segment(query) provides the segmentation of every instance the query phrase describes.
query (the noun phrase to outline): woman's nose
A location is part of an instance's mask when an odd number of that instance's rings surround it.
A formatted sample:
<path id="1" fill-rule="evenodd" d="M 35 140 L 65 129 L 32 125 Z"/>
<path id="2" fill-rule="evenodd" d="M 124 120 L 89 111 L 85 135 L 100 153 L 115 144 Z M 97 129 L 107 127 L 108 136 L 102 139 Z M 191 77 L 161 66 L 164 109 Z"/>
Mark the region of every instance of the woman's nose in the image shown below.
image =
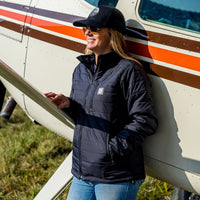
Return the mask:
<path id="1" fill-rule="evenodd" d="M 85 31 L 85 35 L 93 35 L 93 34 L 90 29 L 88 29 Z"/>

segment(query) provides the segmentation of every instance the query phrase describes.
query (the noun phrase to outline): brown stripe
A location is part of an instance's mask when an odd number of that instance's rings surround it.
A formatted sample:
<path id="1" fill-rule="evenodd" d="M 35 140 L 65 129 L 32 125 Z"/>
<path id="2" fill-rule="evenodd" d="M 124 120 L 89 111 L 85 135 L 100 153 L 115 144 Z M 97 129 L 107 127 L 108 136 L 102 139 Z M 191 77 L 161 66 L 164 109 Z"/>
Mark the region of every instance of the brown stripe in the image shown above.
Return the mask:
<path id="1" fill-rule="evenodd" d="M 25 28 L 24 34 L 39 40 L 46 42 L 62 47 L 75 51 L 81 53 L 83 53 L 85 48 L 85 45 L 77 42 L 75 42 L 71 40 L 65 39 L 61 37 L 56 36 L 51 34 L 46 33 L 36 30 L 28 28 Z"/>
<path id="2" fill-rule="evenodd" d="M 158 65 L 151 63 L 141 61 L 147 72 L 156 76 L 179 83 L 190 86 L 195 88 L 200 89 L 200 76 L 195 75 L 169 68 Z M 25 28 L 24 34 L 25 34 L 36 39 L 44 41 L 55 45 L 75 51 L 81 53 L 83 53 L 86 45 L 76 42 L 53 35 L 36 30 L 28 28 Z M 5 28 L 8 28 L 14 31 L 18 32 L 21 28 L 21 26 L 10 22 L 5 22 L 7 23 L 3 23 Z M 1 22 L 0 25 L 2 25 Z"/>
<path id="3" fill-rule="evenodd" d="M 147 35 L 148 37 L 148 41 L 170 46 L 178 48 L 196 52 L 200 53 L 200 42 L 183 38 L 172 36 L 155 32 L 147 31 L 139 29 L 137 29 L 131 28 L 139 32 L 143 33 L 143 35 Z M 46 16 L 51 18 L 54 19 L 58 19 L 63 21 L 67 21 L 72 23 L 74 20 L 80 18 L 80 17 L 73 15 L 66 14 L 57 12 L 50 11 L 43 9 L 29 7 L 29 12 L 33 12 L 33 8 L 34 9 L 34 13 L 42 16 Z M 4 6 L 13 8 L 18 10 L 27 11 L 21 4 L 10 3 L 6 2 L 2 2 L 3 7 Z M 133 34 L 133 37 L 138 37 L 137 35 Z M 143 39 L 145 38 L 141 38 L 139 39 Z M 167 25 L 166 28 L 167 30 Z"/>
<path id="4" fill-rule="evenodd" d="M 0 26 L 1 26 L 8 29 L 12 30 L 16 32 L 21 33 L 23 32 L 23 26 L 18 24 L 17 24 L 4 20 L 1 21 L 0 19 Z"/>
<path id="5" fill-rule="evenodd" d="M 183 38 L 172 36 L 155 32 L 147 31 L 144 30 L 131 28 L 132 29 L 142 33 L 142 34 L 147 36 L 148 40 L 149 41 L 157 43 L 174 47 L 191 51 L 195 52 L 200 53 L 200 42 Z M 57 19 L 70 22 L 72 23 L 76 18 L 81 18 L 76 16 L 55 12 L 45 10 L 37 9 L 37 11 L 39 15 L 51 17 L 53 19 Z M 21 5 L 15 4 L 17 5 L 10 3 L 12 4 L 8 4 L 10 6 L 14 6 L 15 9 L 15 6 L 18 10 Z M 141 38 L 139 39 L 144 39 L 144 37 L 142 38 L 136 34 L 133 34 L 132 37 Z M 10 27 L 11 29 L 12 31 L 12 27 Z M 5 3 L 6 4 L 7 6 L 7 3 Z"/>
<path id="6" fill-rule="evenodd" d="M 149 41 L 161 44 L 178 48 L 195 52 L 200 53 L 200 42 L 198 41 L 191 40 L 183 38 L 172 36 L 155 32 L 147 31 L 139 29 L 134 29 L 137 31 L 147 36 L 148 40 Z"/>
<path id="7" fill-rule="evenodd" d="M 56 45 L 62 47 L 75 51 L 81 53 L 83 53 L 85 48 L 85 45 L 77 42 L 75 42 L 71 40 L 65 39 L 61 37 L 60 37 L 50 34 L 25 27 L 24 34 L 37 39 L 40 40 Z M 1 23 L 0 21 L 0 26 L 1 26 L 8 29 L 12 30 L 19 33 L 22 33 L 22 27 L 21 25 L 6 21 L 2 21 Z"/>
<path id="8" fill-rule="evenodd" d="M 147 73 L 172 81 L 182 84 L 199 89 L 200 89 L 200 76 L 191 74 L 184 72 L 173 69 L 166 67 L 165 67 L 155 64 L 142 61 L 141 62 L 144 67 L 147 72 Z"/>

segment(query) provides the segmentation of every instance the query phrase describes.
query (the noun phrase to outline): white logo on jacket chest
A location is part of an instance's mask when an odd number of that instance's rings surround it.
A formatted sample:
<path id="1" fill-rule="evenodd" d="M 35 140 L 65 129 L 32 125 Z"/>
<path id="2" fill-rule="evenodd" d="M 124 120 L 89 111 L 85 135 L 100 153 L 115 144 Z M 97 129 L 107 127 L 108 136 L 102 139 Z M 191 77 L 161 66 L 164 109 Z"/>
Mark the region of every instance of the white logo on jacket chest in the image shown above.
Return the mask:
<path id="1" fill-rule="evenodd" d="M 98 95 L 103 95 L 104 91 L 104 88 L 99 88 L 97 94 Z"/>

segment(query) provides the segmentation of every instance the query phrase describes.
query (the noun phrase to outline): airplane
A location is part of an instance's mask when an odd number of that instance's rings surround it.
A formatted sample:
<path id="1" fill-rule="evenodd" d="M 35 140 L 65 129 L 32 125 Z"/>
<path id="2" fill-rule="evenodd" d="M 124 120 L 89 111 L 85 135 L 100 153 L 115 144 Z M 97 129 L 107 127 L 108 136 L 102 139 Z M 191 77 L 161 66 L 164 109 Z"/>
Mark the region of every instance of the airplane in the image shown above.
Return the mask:
<path id="1" fill-rule="evenodd" d="M 147 174 L 151 176 L 169 183 L 188 192 L 200 195 L 200 153 L 199 149 L 200 131 L 200 54 L 200 0 L 77 0 L 0 0 L 0 80 L 18 104 L 26 113 L 31 120 L 37 122 L 70 141 L 73 139 L 73 121 L 54 106 L 43 94 L 51 91 L 69 96 L 73 71 L 78 63 L 76 57 L 84 52 L 86 43 L 82 29 L 73 26 L 73 21 L 86 17 L 97 5 L 106 5 L 113 6 L 121 10 L 125 17 L 127 26 L 130 31 L 129 35 L 125 36 L 128 49 L 132 56 L 140 61 L 151 79 L 154 101 L 159 122 L 159 127 L 156 134 L 146 139 L 144 146 L 145 165 Z M 68 186 L 72 178 L 71 171 L 71 152 L 55 173 L 35 198 L 35 200 L 54 199 Z M 184 198 L 179 196 L 179 200 L 186 199 L 186 193 Z M 178 198 L 176 193 L 173 198 Z"/>

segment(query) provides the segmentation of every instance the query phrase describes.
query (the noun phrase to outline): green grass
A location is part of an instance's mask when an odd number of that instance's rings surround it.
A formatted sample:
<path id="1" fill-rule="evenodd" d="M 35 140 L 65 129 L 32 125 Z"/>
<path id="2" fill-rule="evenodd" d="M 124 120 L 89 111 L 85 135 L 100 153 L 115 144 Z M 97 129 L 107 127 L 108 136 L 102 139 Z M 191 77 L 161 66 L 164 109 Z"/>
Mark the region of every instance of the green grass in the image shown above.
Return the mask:
<path id="1" fill-rule="evenodd" d="M 140 189 L 137 196 L 137 200 L 169 200 L 171 199 L 174 187 L 171 185 L 151 177 L 147 176 L 145 181 L 140 188 Z"/>
<path id="2" fill-rule="evenodd" d="M 14 112 L 9 121 L 9 123 L 1 118 L 0 121 L 0 181 L 0 199 L 8 200 L 12 200 L 16 199 L 25 200 L 33 199 L 40 190 L 45 183 L 51 176 L 57 168 L 62 162 L 70 151 L 72 147 L 71 143 L 61 137 L 57 136 L 56 134 L 41 126 L 35 124 L 30 121 L 26 116 L 22 110 L 17 107 Z"/>
<path id="3" fill-rule="evenodd" d="M 9 121 L 4 120 L 0 117 L 0 200 L 32 200 L 56 170 L 66 157 L 72 148 L 72 144 L 63 138 L 50 131 L 42 126 L 34 124 L 24 113 L 17 105 Z M 150 177 L 147 177 L 140 189 L 138 195 L 137 200 L 167 200 L 171 198 L 173 187 L 170 185 Z M 57 199 L 64 200 L 68 196 L 66 191 Z"/>

